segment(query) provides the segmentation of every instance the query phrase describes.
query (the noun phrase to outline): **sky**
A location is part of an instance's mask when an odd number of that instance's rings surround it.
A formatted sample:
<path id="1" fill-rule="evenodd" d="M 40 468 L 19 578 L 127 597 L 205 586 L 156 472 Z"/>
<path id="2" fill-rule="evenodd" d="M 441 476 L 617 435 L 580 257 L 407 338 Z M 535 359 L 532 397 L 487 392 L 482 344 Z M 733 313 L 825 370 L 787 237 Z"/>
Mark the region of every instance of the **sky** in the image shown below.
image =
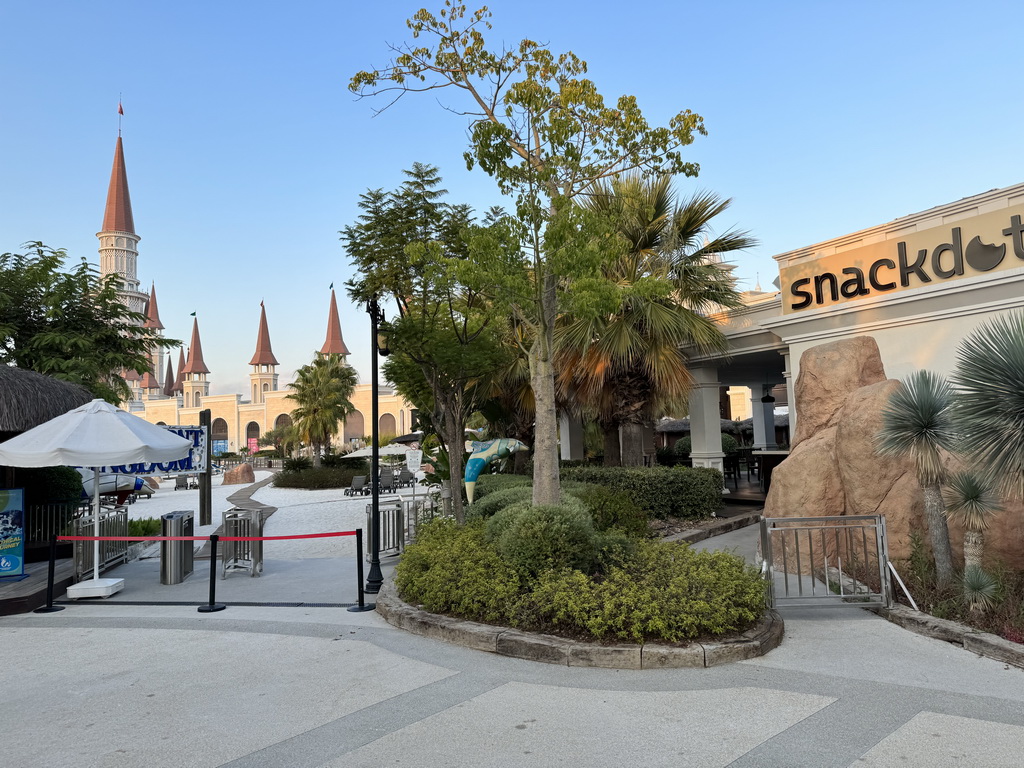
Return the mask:
<path id="1" fill-rule="evenodd" d="M 375 117 L 383 102 L 356 99 L 346 88 L 354 72 L 387 64 L 390 45 L 410 40 L 405 21 L 423 2 L 201 2 L 147 3 L 107 0 L 76 2 L 0 0 L 0 179 L 0 253 L 37 240 L 98 264 L 97 242 L 118 128 L 117 100 L 123 103 L 122 132 L 136 231 L 141 236 L 138 275 L 144 290 L 154 281 L 166 336 L 187 341 L 196 311 L 213 394 L 245 393 L 263 300 L 283 386 L 324 342 L 331 284 L 335 285 L 350 361 L 368 382 L 371 334 L 365 309 L 349 302 L 342 285 L 354 275 L 337 234 L 358 217 L 357 198 L 368 189 L 395 189 L 414 161 L 438 166 L 451 200 L 483 209 L 504 202 L 486 173 L 466 169 L 467 120 L 444 108 L 461 106 L 456 93 L 411 94 Z M 770 288 L 778 272 L 773 256 L 985 191 L 1022 182 L 1019 7 L 1009 2 L 651 2 L 492 0 L 490 42 L 512 44 L 528 37 L 588 61 L 590 77 L 608 101 L 632 93 L 651 124 L 662 125 L 683 108 L 701 114 L 709 131 L 683 153 L 701 166 L 699 177 L 675 180 L 680 197 L 707 189 L 734 202 L 713 224 L 714 230 L 747 229 L 760 245 L 734 258 L 740 289 Z"/>

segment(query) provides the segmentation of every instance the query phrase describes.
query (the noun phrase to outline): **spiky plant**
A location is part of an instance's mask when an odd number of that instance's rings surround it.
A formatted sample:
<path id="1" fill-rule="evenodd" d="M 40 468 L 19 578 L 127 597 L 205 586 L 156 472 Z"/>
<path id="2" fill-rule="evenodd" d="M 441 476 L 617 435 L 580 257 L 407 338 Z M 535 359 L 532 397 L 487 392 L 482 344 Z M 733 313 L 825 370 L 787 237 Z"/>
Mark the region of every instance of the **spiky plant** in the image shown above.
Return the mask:
<path id="1" fill-rule="evenodd" d="M 887 408 L 882 412 L 883 426 L 876 438 L 876 451 L 883 456 L 906 457 L 913 459 L 923 491 L 925 516 L 936 567 L 936 578 L 940 588 L 945 588 L 952 582 L 953 574 L 952 556 L 940 485 L 945 473 L 939 450 L 952 450 L 957 439 L 951 415 L 953 391 L 948 382 L 933 372 L 923 370 L 916 372 L 902 381 L 902 386 L 891 395 Z"/>
<path id="2" fill-rule="evenodd" d="M 964 440 L 964 450 L 992 481 L 1004 497 L 1024 498 L 1024 313 L 1019 312 L 988 321 L 960 344 L 957 366 L 950 380 L 960 393 L 954 416 Z"/>
<path id="3" fill-rule="evenodd" d="M 947 517 L 962 524 L 965 530 L 964 541 L 964 551 L 965 573 L 973 567 L 980 568 L 984 549 L 984 533 L 992 516 L 1002 509 L 992 485 L 984 478 L 973 472 L 961 472 L 952 475 L 947 479 L 943 494 Z"/>
<path id="4" fill-rule="evenodd" d="M 962 598 L 972 612 L 986 612 L 991 610 L 998 604 L 1000 597 L 1000 586 L 997 579 L 983 570 L 979 567 L 974 566 L 965 571 L 962 581 Z"/>

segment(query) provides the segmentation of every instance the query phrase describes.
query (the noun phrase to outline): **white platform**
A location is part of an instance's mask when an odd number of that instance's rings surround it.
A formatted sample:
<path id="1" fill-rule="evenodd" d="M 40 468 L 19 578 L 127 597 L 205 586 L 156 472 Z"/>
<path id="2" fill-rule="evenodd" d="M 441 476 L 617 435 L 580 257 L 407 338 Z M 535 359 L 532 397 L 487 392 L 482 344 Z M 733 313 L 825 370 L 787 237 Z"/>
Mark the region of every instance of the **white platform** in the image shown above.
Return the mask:
<path id="1" fill-rule="evenodd" d="M 87 580 L 71 585 L 67 590 L 67 599 L 77 599 L 91 597 L 108 597 L 124 589 L 124 578 L 101 578 Z"/>

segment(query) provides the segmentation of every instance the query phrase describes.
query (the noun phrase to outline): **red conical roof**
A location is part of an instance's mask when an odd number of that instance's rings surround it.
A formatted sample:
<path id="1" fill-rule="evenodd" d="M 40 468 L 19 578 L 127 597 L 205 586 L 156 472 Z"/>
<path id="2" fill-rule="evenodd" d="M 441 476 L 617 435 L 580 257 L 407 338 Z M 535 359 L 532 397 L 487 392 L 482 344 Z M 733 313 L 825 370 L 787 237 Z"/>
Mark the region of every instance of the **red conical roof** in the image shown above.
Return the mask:
<path id="1" fill-rule="evenodd" d="M 320 352 L 324 354 L 334 354 L 347 355 L 351 353 L 343 341 L 336 299 L 335 292 L 332 288 L 328 322 L 327 337 L 325 342 Z"/>
<path id="2" fill-rule="evenodd" d="M 183 373 L 195 374 L 206 373 L 210 372 L 205 363 L 203 357 L 197 319 L 195 319 L 194 323 L 189 351 L 187 360 L 183 369 Z"/>
<path id="3" fill-rule="evenodd" d="M 144 328 L 163 330 L 165 327 L 160 320 L 159 315 L 155 290 L 155 284 L 151 284 L 151 294 L 146 309 L 146 320 L 143 325 Z"/>
<path id="4" fill-rule="evenodd" d="M 160 389 L 160 385 L 153 373 L 150 371 L 146 371 L 142 376 L 140 382 L 140 388 L 147 390 Z"/>
<path id="5" fill-rule="evenodd" d="M 133 369 L 128 369 L 124 372 L 123 377 L 126 382 L 134 382 L 140 380 L 140 375 Z"/>
<path id="6" fill-rule="evenodd" d="M 261 311 L 258 334 L 256 350 L 249 364 L 252 365 L 277 365 L 279 364 L 272 351 L 264 304 L 261 300 Z"/>
<path id="7" fill-rule="evenodd" d="M 173 389 L 173 394 L 181 394 L 183 391 L 183 378 L 185 363 L 186 361 L 185 356 L 184 347 L 179 347 L 179 354 L 178 371 L 174 380 Z"/>
<path id="8" fill-rule="evenodd" d="M 117 231 L 122 232 L 135 233 L 121 136 L 117 139 L 102 228 L 103 232 Z"/>
<path id="9" fill-rule="evenodd" d="M 168 397 L 172 397 L 174 393 L 174 389 L 175 379 L 170 356 L 169 354 L 167 360 L 166 372 L 164 380 L 163 394 Z"/>

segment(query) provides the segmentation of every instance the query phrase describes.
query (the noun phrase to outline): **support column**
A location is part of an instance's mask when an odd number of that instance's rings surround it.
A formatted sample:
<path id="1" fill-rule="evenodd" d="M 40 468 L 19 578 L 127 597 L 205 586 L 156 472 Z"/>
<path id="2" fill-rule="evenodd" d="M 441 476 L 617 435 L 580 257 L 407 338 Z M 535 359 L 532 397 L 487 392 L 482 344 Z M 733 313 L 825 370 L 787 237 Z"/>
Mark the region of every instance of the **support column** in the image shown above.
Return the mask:
<path id="1" fill-rule="evenodd" d="M 796 424 L 797 416 L 796 407 L 795 384 L 792 374 L 791 358 L 790 352 L 788 350 L 778 353 L 784 358 L 784 368 L 783 375 L 787 391 L 788 411 L 788 425 L 789 443 L 792 443 L 793 437 L 796 433 Z"/>
<path id="2" fill-rule="evenodd" d="M 778 448 L 775 437 L 775 428 L 774 413 L 775 403 L 774 398 L 767 402 L 763 401 L 765 397 L 771 397 L 772 386 L 767 384 L 751 388 L 752 394 L 751 402 L 753 411 L 753 437 L 755 450 L 773 450 Z"/>
<path id="3" fill-rule="evenodd" d="M 691 433 L 691 458 L 694 467 L 712 467 L 724 472 L 724 454 L 721 441 L 721 420 L 719 407 L 721 386 L 716 368 L 698 368 L 690 370 L 695 380 L 695 384 L 689 395 L 689 410 Z"/>
<path id="4" fill-rule="evenodd" d="M 584 460 L 584 453 L 583 424 L 580 416 L 562 412 L 559 416 L 559 429 L 560 459 L 565 460 Z"/>

